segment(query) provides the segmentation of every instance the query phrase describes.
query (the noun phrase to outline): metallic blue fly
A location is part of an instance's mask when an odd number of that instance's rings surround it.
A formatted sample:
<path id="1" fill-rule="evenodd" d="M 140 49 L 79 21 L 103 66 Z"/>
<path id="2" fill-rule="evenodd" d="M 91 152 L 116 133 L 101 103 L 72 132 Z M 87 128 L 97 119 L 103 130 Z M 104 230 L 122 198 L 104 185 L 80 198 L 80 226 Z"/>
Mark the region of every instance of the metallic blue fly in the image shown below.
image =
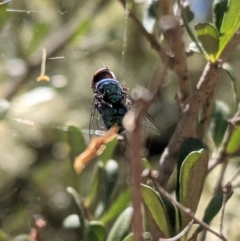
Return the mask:
<path id="1" fill-rule="evenodd" d="M 128 90 L 122 86 L 116 78 L 113 72 L 106 68 L 101 68 L 93 74 L 92 84 L 92 88 L 94 95 L 92 103 L 91 115 L 90 119 L 89 128 L 90 132 L 93 130 L 106 130 L 110 129 L 114 125 L 119 125 L 119 133 L 123 132 L 124 128 L 122 122 L 124 116 L 131 107 L 132 106 L 132 102 L 126 92 Z M 160 134 L 160 130 L 156 122 L 146 113 L 144 119 L 144 121 L 154 134 Z"/>

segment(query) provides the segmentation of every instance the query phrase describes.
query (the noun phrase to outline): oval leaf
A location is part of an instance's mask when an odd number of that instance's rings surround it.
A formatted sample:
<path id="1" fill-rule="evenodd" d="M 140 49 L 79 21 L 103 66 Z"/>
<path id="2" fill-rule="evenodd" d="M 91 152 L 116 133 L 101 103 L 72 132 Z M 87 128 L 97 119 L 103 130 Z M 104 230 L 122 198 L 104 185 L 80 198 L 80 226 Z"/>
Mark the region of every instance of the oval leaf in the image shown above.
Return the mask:
<path id="1" fill-rule="evenodd" d="M 167 215 L 166 207 L 165 206 L 163 201 L 157 193 L 150 187 L 146 185 L 142 184 L 142 194 L 143 200 L 158 227 L 165 237 L 167 238 L 171 236 L 169 221 Z"/>
<path id="2" fill-rule="evenodd" d="M 195 214 L 202 191 L 208 167 L 208 154 L 207 150 L 203 149 L 202 150 L 193 152 L 188 155 L 184 161 L 181 167 L 179 179 L 180 187 L 180 203 L 184 206 L 191 209 Z M 181 227 L 183 228 L 191 221 L 191 217 L 185 213 L 181 212 Z"/>
<path id="3" fill-rule="evenodd" d="M 105 241 L 106 239 L 106 231 L 104 226 L 101 222 L 97 221 L 90 221 L 89 224 L 87 236 L 88 240 L 90 241 L 94 240 L 95 241 Z"/>
<path id="4" fill-rule="evenodd" d="M 217 148 L 218 147 L 221 145 L 228 123 L 228 119 L 230 118 L 230 111 L 228 107 L 225 102 L 221 101 L 216 101 L 213 113 L 211 117 L 211 131 L 214 142 Z"/>
<path id="5" fill-rule="evenodd" d="M 107 208 L 103 214 L 100 219 L 101 222 L 106 223 L 108 222 L 120 214 L 129 203 L 130 199 L 130 190 L 128 189 L 124 190 L 126 191 L 121 191 L 117 198 L 112 202 L 111 203 Z"/>
<path id="6" fill-rule="evenodd" d="M 238 151 L 240 148 L 240 126 L 239 126 L 237 127 L 236 127 L 231 135 L 230 139 L 227 146 L 226 151 L 229 155 L 231 155 Z"/>
<path id="7" fill-rule="evenodd" d="M 218 213 L 221 210 L 223 201 L 223 192 L 219 192 L 213 197 L 212 198 L 208 204 L 204 212 L 204 217 L 203 215 L 202 221 L 208 224 L 210 224 L 210 223 L 213 219 Z M 196 237 L 197 234 L 203 230 L 203 229 L 200 225 L 195 231 L 192 236 L 195 237 Z M 230 199 L 233 193 L 232 189 L 227 195 L 227 201 Z"/>
<path id="8" fill-rule="evenodd" d="M 227 9 L 228 0 L 215 0 L 213 4 L 213 21 L 215 26 L 220 33 L 220 30 L 222 23 L 225 12 Z"/>
<path id="9" fill-rule="evenodd" d="M 206 58 L 212 62 L 215 62 L 216 58 L 215 58 L 218 51 L 219 43 L 219 38 L 217 29 L 212 24 L 206 23 L 200 23 L 196 25 L 195 24 L 195 29 L 197 37 L 202 46 L 206 52 Z"/>
<path id="10" fill-rule="evenodd" d="M 229 0 L 227 8 L 225 12 L 220 30 L 219 39 L 219 50 L 217 55 L 217 59 L 219 57 L 226 46 L 232 37 L 239 28 L 240 26 L 240 1 L 238 0 Z"/>
<path id="11" fill-rule="evenodd" d="M 109 233 L 108 238 L 107 236 L 107 241 L 121 241 L 128 235 L 131 225 L 132 214 L 133 210 L 132 207 L 129 207 L 123 211 L 115 222 Z"/>

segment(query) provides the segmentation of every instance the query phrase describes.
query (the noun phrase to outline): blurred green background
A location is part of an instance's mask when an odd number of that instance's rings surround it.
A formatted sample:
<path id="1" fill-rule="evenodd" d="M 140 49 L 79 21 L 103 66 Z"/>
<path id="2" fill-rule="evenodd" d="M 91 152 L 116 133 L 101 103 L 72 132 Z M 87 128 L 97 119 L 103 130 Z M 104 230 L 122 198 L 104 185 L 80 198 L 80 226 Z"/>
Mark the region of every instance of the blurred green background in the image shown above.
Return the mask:
<path id="1" fill-rule="evenodd" d="M 89 165 L 81 176 L 77 178 L 72 169 L 72 163 L 69 159 L 69 146 L 63 140 L 66 136 L 67 129 L 63 126 L 73 125 L 86 131 L 89 123 L 92 96 L 91 83 L 92 74 L 98 69 L 105 65 L 114 72 L 120 82 L 131 89 L 137 85 L 148 86 L 156 66 L 160 61 L 157 55 L 139 31 L 135 24 L 129 19 L 122 5 L 117 0 L 97 0 L 93 1 L 65 0 L 13 0 L 0 6 L 0 115 L 4 117 L 0 124 L 0 217 L 2 230 L 12 237 L 24 233 L 29 233 L 30 225 L 30 220 L 33 214 L 42 214 L 51 225 L 44 240 L 77 240 L 75 232 L 63 229 L 62 222 L 65 217 L 74 212 L 70 197 L 65 191 L 67 186 L 74 186 L 84 198 L 87 194 L 89 183 L 92 178 L 92 171 L 93 163 Z M 177 90 L 177 82 L 173 73 L 169 73 L 165 83 L 155 102 L 149 111 L 161 128 L 163 134 L 159 137 L 149 136 L 147 147 L 151 149 L 149 159 L 155 161 L 155 167 L 160 154 L 167 143 L 174 129 L 178 116 L 178 112 L 174 97 Z M 230 113 L 232 104 L 232 91 L 231 82 L 226 73 L 222 73 L 219 87 L 216 94 L 216 98 L 222 100 L 226 106 L 226 110 Z M 201 56 L 195 55 L 188 58 L 191 81 L 194 87 L 201 75 L 205 62 Z M 36 82 L 36 78 L 40 75 L 42 54 L 43 47 L 47 50 L 46 73 L 50 78 L 50 82 Z M 129 184 L 128 175 L 128 168 L 122 155 L 117 155 L 118 162 L 122 169 L 120 185 L 125 185 Z M 238 78 L 240 73 L 239 62 L 239 49 L 231 55 L 230 61 Z M 135 1 L 134 10 L 140 21 L 144 15 L 145 8 L 144 1 Z M 206 188 L 206 198 L 211 191 L 212 178 L 216 175 L 213 171 Z M 187 47 L 191 40 L 183 33 L 185 42 Z M 228 213 L 231 218 L 236 211 Z M 90 138 L 85 134 L 87 144 Z M 233 168 L 228 170 L 230 174 Z"/>

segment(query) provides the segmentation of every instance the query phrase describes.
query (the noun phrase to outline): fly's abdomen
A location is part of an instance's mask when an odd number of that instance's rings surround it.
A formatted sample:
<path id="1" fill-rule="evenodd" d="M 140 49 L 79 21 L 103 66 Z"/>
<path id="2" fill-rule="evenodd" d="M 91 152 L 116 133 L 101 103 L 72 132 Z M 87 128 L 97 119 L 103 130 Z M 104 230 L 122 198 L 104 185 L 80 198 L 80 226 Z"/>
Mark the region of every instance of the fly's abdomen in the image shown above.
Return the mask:
<path id="1" fill-rule="evenodd" d="M 121 86 L 117 80 L 111 79 L 103 79 L 96 84 L 96 91 L 101 94 L 103 95 L 103 100 L 107 102 L 112 104 L 116 103 L 121 102 L 123 93 L 123 90 Z"/>
<path id="2" fill-rule="evenodd" d="M 127 111 L 126 107 L 121 103 L 116 103 L 118 104 L 115 104 L 111 107 L 105 108 L 102 110 L 100 114 L 101 114 L 104 124 L 107 129 L 109 129 L 113 126 L 115 125 L 119 126 L 119 133 L 125 130 L 122 124 L 122 120 Z"/>

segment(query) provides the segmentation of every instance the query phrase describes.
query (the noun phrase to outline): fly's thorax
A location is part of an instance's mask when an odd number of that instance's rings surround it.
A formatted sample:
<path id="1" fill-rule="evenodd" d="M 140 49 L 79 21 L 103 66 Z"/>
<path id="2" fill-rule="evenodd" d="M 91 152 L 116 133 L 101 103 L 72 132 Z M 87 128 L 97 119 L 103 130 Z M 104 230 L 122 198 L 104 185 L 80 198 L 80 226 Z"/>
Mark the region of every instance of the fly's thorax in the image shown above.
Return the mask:
<path id="1" fill-rule="evenodd" d="M 95 85 L 95 91 L 103 96 L 103 100 L 110 103 L 117 103 L 122 101 L 123 97 L 123 89 L 121 85 L 117 80 L 113 79 L 104 79 L 100 81 Z"/>

